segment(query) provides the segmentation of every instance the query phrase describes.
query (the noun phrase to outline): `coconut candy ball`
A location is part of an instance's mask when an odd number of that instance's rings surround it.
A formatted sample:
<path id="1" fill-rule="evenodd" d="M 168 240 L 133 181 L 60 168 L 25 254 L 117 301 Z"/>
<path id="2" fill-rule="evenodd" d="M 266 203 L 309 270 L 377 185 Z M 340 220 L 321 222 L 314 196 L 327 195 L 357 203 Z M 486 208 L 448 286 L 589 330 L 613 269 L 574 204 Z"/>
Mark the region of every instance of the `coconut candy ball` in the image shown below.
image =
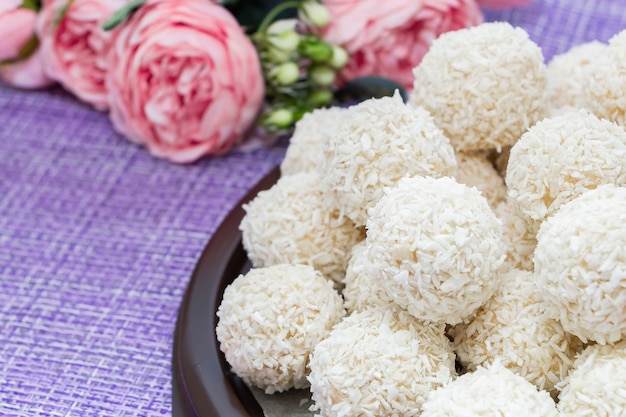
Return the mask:
<path id="1" fill-rule="evenodd" d="M 386 416 L 418 416 L 422 404 L 430 391 L 449 382 L 455 373 L 454 356 L 442 325 L 424 324 L 397 307 L 376 307 L 366 309 L 348 316 L 332 330 L 329 336 L 318 344 L 311 355 L 309 381 L 315 410 L 319 410 L 321 416 L 329 417 Z"/>
<path id="2" fill-rule="evenodd" d="M 520 213 L 513 199 L 508 198 L 502 202 L 495 208 L 494 212 L 501 222 L 503 239 L 506 249 L 506 263 L 512 267 L 531 271 L 534 269 L 533 258 L 533 254 L 537 243 L 536 238 L 536 225 Z"/>
<path id="3" fill-rule="evenodd" d="M 437 125 L 442 129 L 456 151 L 469 151 L 501 148 L 513 144 L 529 127 L 542 118 L 546 103 L 547 71 L 541 49 L 532 41 L 524 30 L 503 22 L 494 22 L 445 33 L 435 39 L 421 62 L 414 70 L 415 81 L 409 102 L 422 106 L 432 114 Z"/>
<path id="4" fill-rule="evenodd" d="M 437 176 L 452 175 L 456 168 L 456 160 L 448 139 L 435 124 L 431 116 L 424 109 L 404 103 L 398 93 L 392 97 L 372 98 L 353 106 L 346 112 L 343 120 L 325 148 L 319 169 L 324 187 L 328 195 L 327 203 L 338 209 L 354 221 L 357 226 L 365 225 L 368 215 L 367 211 L 376 203 L 382 194 L 382 187 L 394 185 L 404 175 L 428 175 Z"/>
<path id="5" fill-rule="evenodd" d="M 586 108 L 599 117 L 611 120 L 626 129 L 626 29 L 611 38 L 605 51 L 597 57 L 590 70 L 588 81 L 583 87 L 583 99 Z"/>
<path id="6" fill-rule="evenodd" d="M 357 229 L 352 221 L 335 210 L 329 209 L 323 202 L 323 191 L 317 172 L 303 172 L 280 178 L 269 190 L 262 191 L 250 202 L 243 206 L 246 213 L 240 224 L 243 245 L 253 266 L 260 267 L 283 263 L 308 264 L 319 270 L 328 278 L 338 282 L 343 281 L 352 246 L 363 238 L 363 232 Z"/>
<path id="7" fill-rule="evenodd" d="M 559 396 L 558 408 L 561 417 L 585 417 L 589 416 L 616 417 L 622 417 L 626 415 L 626 340 L 613 345 L 596 345 L 588 346 L 576 360 L 568 377 L 561 385 L 562 390 Z"/>
<path id="8" fill-rule="evenodd" d="M 591 41 L 573 47 L 561 54 L 555 55 L 550 61 L 547 66 L 548 74 L 548 81 L 549 109 L 552 111 L 565 107 L 576 109 L 585 107 L 583 96 L 583 87 L 587 83 L 592 65 L 606 49 L 607 44 L 599 41 Z"/>
<path id="9" fill-rule="evenodd" d="M 500 276 L 500 284 L 494 295 L 485 305 L 481 306 L 469 322 L 458 324 L 448 332 L 454 338 L 453 346 L 458 359 L 465 369 L 473 371 L 480 366 L 487 366 L 497 361 L 502 365 L 531 382 L 540 389 L 556 394 L 555 386 L 564 379 L 581 345 L 578 339 L 564 331 L 560 323 L 546 315 L 532 272 L 515 269 L 511 269 Z"/>
<path id="10" fill-rule="evenodd" d="M 332 135 L 337 126 L 343 118 L 344 112 L 348 109 L 341 107 L 330 107 L 326 108 L 321 108 L 305 113 L 303 117 L 296 123 L 286 151 L 285 156 L 280 166 L 281 175 L 289 175 L 300 172 L 308 172 L 315 171 L 319 160 L 328 141 L 328 136 Z"/>
<path id="11" fill-rule="evenodd" d="M 485 152 L 456 152 L 457 164 L 457 170 L 454 177 L 458 182 L 471 187 L 476 187 L 485 197 L 493 209 L 506 198 L 506 188 L 502 177 L 498 173 Z"/>
<path id="12" fill-rule="evenodd" d="M 360 311 L 368 307 L 377 306 L 384 306 L 394 302 L 384 293 L 383 290 L 376 286 L 372 279 L 364 273 L 365 265 L 367 260 L 366 255 L 367 248 L 364 240 L 355 245 L 352 250 L 352 254 L 347 267 L 344 282 L 345 286 L 342 291 L 344 299 L 344 305 L 349 314 Z"/>
<path id="13" fill-rule="evenodd" d="M 447 385 L 432 392 L 428 400 L 423 406 L 423 411 L 420 417 L 517 417 L 521 416 L 544 417 L 558 417 L 555 403 L 547 391 L 539 390 L 531 383 L 498 363 L 494 364 L 488 367 L 480 367 L 474 372 L 466 373 Z"/>
<path id="14" fill-rule="evenodd" d="M 327 336 L 334 325 L 341 321 L 345 313 L 341 297 L 333 288 L 332 283 L 310 266 L 284 264 L 250 270 L 247 274 L 238 276 L 225 290 L 222 301 L 217 311 L 218 322 L 216 332 L 220 347 L 233 371 L 247 383 L 262 389 L 267 393 L 282 392 L 292 388 L 304 388 L 308 386 L 306 377 L 308 373 L 307 364 L 314 347 Z"/>
<path id="15" fill-rule="evenodd" d="M 537 237 L 538 242 L 534 256 L 536 280 L 542 295 L 551 311 L 552 316 L 560 320 L 565 330 L 571 332 L 585 342 L 592 340 L 601 344 L 614 343 L 626 336 L 626 188 L 612 185 L 604 185 L 587 192 L 565 204 L 551 217 L 542 224 Z"/>
<path id="16" fill-rule="evenodd" d="M 529 129 L 511 149 L 506 177 L 509 196 L 514 199 L 521 213 L 531 220 L 540 224 L 561 206 L 587 190 L 596 188 L 599 184 L 626 184 L 626 132 L 614 123 L 601 119 L 583 109 L 554 117 L 545 119 Z"/>
<path id="17" fill-rule="evenodd" d="M 386 188 L 384 195 L 372 210 L 367 225 L 367 272 L 378 286 L 394 301 L 420 320 L 456 324 L 467 318 L 492 295 L 497 285 L 497 272 L 505 257 L 505 250 L 499 221 L 480 192 L 457 182 L 453 178 L 405 177 L 394 187 Z"/>

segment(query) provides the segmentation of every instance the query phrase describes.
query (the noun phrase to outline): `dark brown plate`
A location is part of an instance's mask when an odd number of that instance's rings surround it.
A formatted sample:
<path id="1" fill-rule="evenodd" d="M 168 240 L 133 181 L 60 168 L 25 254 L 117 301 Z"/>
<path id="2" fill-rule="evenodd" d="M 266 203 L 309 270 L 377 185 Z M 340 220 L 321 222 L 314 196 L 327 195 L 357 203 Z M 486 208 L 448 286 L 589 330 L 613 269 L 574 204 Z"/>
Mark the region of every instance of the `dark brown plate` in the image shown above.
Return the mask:
<path id="1" fill-rule="evenodd" d="M 205 248 L 194 271 L 180 308 L 174 339 L 172 373 L 173 417 L 263 417 L 263 411 L 244 382 L 232 373 L 220 349 L 214 330 L 217 323 L 216 311 L 221 301 L 225 287 L 241 274 L 249 271 L 250 265 L 242 245 L 239 225 L 245 213 L 242 206 L 256 196 L 260 191 L 270 188 L 279 178 L 279 169 L 276 168 L 261 180 L 238 204 L 229 214 L 217 230 Z"/>

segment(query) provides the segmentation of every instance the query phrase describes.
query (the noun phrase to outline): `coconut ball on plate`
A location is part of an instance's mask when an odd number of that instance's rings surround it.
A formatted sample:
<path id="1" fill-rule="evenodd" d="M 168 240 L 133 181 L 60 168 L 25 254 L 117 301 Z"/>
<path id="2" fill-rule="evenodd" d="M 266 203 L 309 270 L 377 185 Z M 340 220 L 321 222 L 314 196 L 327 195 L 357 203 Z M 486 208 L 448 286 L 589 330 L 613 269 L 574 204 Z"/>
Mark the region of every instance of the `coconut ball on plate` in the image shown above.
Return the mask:
<path id="1" fill-rule="evenodd" d="M 591 41 L 573 47 L 561 54 L 555 55 L 550 61 L 547 66 L 548 74 L 548 83 L 549 107 L 551 111 L 565 107 L 570 108 L 584 108 L 583 87 L 587 82 L 592 65 L 606 49 L 607 44 L 599 41 Z"/>
<path id="2" fill-rule="evenodd" d="M 453 346 L 459 361 L 467 370 L 474 371 L 480 366 L 486 366 L 497 361 L 502 365 L 525 378 L 539 388 L 556 394 L 555 385 L 564 379 L 581 345 L 578 339 L 564 331 L 560 323 L 546 315 L 532 272 L 516 269 L 512 269 L 501 275 L 500 284 L 494 295 L 485 305 L 481 306 L 469 322 L 456 325 L 448 332 L 454 339 Z"/>
<path id="3" fill-rule="evenodd" d="M 598 116 L 615 122 L 626 129 L 626 29 L 610 38 L 608 47 L 597 58 L 593 63 L 589 73 L 588 81 L 583 87 L 583 98 L 585 107 Z"/>
<path id="4" fill-rule="evenodd" d="M 310 266 L 282 264 L 264 268 L 251 269 L 247 274 L 238 276 L 226 289 L 217 312 L 218 321 L 216 332 L 220 347 L 233 371 L 247 383 L 264 390 L 269 394 L 295 388 L 304 388 L 309 385 L 306 378 L 309 357 L 315 346 L 328 335 L 332 327 L 344 317 L 343 301 L 330 282 Z"/>
<path id="5" fill-rule="evenodd" d="M 626 188 L 608 184 L 586 192 L 564 205 L 541 225 L 537 238 L 538 243 L 534 255 L 536 281 L 552 316 L 560 320 L 565 330 L 579 337 L 584 342 L 591 340 L 601 344 L 615 343 L 626 335 Z"/>
<path id="6" fill-rule="evenodd" d="M 521 213 L 532 221 L 539 224 L 556 211 L 559 207 L 587 190 L 596 188 L 599 184 L 626 184 L 626 132 L 614 123 L 601 119 L 583 109 L 554 117 L 545 119 L 529 129 L 511 149 L 506 177 L 509 196 L 514 199 Z"/>
<path id="7" fill-rule="evenodd" d="M 456 152 L 457 164 L 457 170 L 454 177 L 459 182 L 471 187 L 475 187 L 482 192 L 493 209 L 506 198 L 506 188 L 502 177 L 498 173 L 485 152 Z"/>
<path id="8" fill-rule="evenodd" d="M 371 98 L 351 107 L 346 111 L 343 120 L 329 140 L 319 167 L 323 185 L 328 195 L 327 203 L 343 212 L 359 226 L 365 225 L 368 215 L 367 211 L 381 198 L 383 187 L 392 185 L 405 175 L 428 175 L 436 177 L 455 174 L 456 164 L 454 152 L 447 138 L 435 124 L 431 116 L 423 108 L 405 104 L 397 92 L 393 97 Z"/>
<path id="9" fill-rule="evenodd" d="M 318 159 L 322 157 L 322 152 L 327 143 L 329 135 L 332 135 L 338 124 L 342 119 L 347 109 L 342 107 L 330 107 L 326 108 L 320 108 L 306 113 L 296 124 L 288 145 L 285 156 L 280 166 L 281 175 L 289 175 L 300 172 L 315 171 L 318 163 Z"/>
<path id="10" fill-rule="evenodd" d="M 449 177 L 436 178 L 418 177 L 404 177 L 396 186 L 385 189 L 384 195 L 372 210 L 368 221 L 366 238 L 367 252 L 366 272 L 389 297 L 416 317 L 422 320 L 455 324 L 467 318 L 479 307 L 491 297 L 498 283 L 497 272 L 506 257 L 500 224 L 484 196 L 475 188 L 468 187 Z"/>
<path id="11" fill-rule="evenodd" d="M 520 213 L 513 199 L 508 198 L 496 207 L 494 211 L 496 215 L 500 220 L 502 224 L 502 234 L 506 249 L 506 263 L 513 267 L 531 271 L 534 269 L 533 258 L 533 254 L 537 243 L 536 238 L 536 227 L 530 220 Z"/>
<path id="12" fill-rule="evenodd" d="M 461 416 L 474 417 L 517 417 L 521 416 L 544 417 L 558 417 L 555 402 L 547 391 L 539 390 L 532 384 L 525 379 L 496 362 L 488 367 L 479 367 L 476 371 L 462 375 L 454 381 L 432 392 L 428 400 L 423 406 L 421 417 L 457 417 Z"/>
<path id="13" fill-rule="evenodd" d="M 345 286 L 342 291 L 345 302 L 345 309 L 350 313 L 363 310 L 367 307 L 376 306 L 384 306 L 394 302 L 384 293 L 383 290 L 376 286 L 372 279 L 364 273 L 366 259 L 366 246 L 365 241 L 361 241 L 353 247 L 351 257 L 347 267 L 344 282 Z"/>
<path id="14" fill-rule="evenodd" d="M 580 356 L 575 361 L 572 370 L 567 378 L 561 385 L 558 408 L 562 417 L 585 417 L 589 416 L 622 417 L 626 415 L 626 340 L 613 345 L 596 345 L 588 346 Z"/>
<path id="15" fill-rule="evenodd" d="M 253 266 L 260 267 L 283 263 L 308 264 L 319 270 L 328 278 L 339 283 L 343 280 L 352 246 L 363 238 L 363 231 L 358 229 L 351 220 L 323 204 L 323 191 L 318 174 L 314 172 L 302 172 L 280 178 L 270 189 L 262 191 L 250 202 L 243 206 L 246 213 L 240 224 L 243 245 Z"/>
<path id="16" fill-rule="evenodd" d="M 315 410 L 319 410 L 321 415 L 329 417 L 374 416 L 413 416 L 418 415 L 422 405 L 430 391 L 449 382 L 455 374 L 454 357 L 449 341 L 445 335 L 443 325 L 424 324 L 398 307 L 382 307 L 378 306 L 354 313 L 346 318 L 333 329 L 328 337 L 317 345 L 311 355 L 309 381 Z"/>
<path id="17" fill-rule="evenodd" d="M 436 123 L 449 138 L 456 151 L 498 149 L 513 144 L 527 128 L 543 117 L 546 103 L 547 71 L 542 52 L 538 45 L 532 41 L 522 28 L 516 28 L 505 22 L 492 22 L 443 34 L 435 40 L 421 62 L 414 70 L 415 81 L 409 102 L 425 107 L 433 116 Z"/>

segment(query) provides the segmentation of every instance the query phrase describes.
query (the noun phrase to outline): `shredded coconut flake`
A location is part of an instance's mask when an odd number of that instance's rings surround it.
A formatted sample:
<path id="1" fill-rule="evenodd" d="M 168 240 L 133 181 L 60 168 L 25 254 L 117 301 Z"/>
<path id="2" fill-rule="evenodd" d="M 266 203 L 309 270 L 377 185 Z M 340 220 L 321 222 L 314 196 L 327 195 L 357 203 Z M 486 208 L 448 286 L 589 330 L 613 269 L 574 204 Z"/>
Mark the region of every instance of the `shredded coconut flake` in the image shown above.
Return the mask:
<path id="1" fill-rule="evenodd" d="M 243 206 L 246 213 L 240 225 L 244 247 L 253 265 L 259 267 L 285 263 L 310 265 L 321 271 L 326 277 L 337 282 L 343 281 L 352 246 L 363 238 L 363 232 L 355 227 L 353 222 L 335 210 L 329 209 L 323 202 L 323 193 L 318 174 L 314 172 L 303 172 L 280 178 L 278 182 L 268 190 L 262 191 L 248 204 Z"/>
<path id="2" fill-rule="evenodd" d="M 497 361 L 510 370 L 522 376 L 539 388 L 556 394 L 555 385 L 565 378 L 576 354 L 582 345 L 578 339 L 564 331 L 560 323 L 546 315 L 532 272 L 512 269 L 500 276 L 500 284 L 493 297 L 484 305 L 480 307 L 470 322 L 458 325 L 449 331 L 454 340 L 454 347 L 458 359 L 465 368 L 472 371 Z"/>
<path id="3" fill-rule="evenodd" d="M 485 152 L 457 152 L 456 155 L 458 168 L 455 177 L 457 181 L 468 186 L 477 188 L 486 198 L 492 208 L 494 208 L 506 198 L 506 188 L 503 179 L 498 173 Z"/>
<path id="4" fill-rule="evenodd" d="M 601 184 L 626 184 L 626 132 L 618 126 L 606 120 L 600 119 L 584 110 L 579 110 L 551 118 L 545 119 L 529 129 L 511 149 L 506 177 L 509 196 L 515 200 L 520 211 L 528 218 L 540 223 L 553 213 L 563 204 L 587 190 L 595 188 Z"/>
<path id="5" fill-rule="evenodd" d="M 547 391 L 538 391 L 535 386 L 522 377 L 514 373 L 498 363 L 494 363 L 491 367 L 480 367 L 475 371 L 461 376 L 449 384 L 432 392 L 428 400 L 423 407 L 423 411 L 420 417 L 457 417 L 461 416 L 474 417 L 517 417 L 521 416 L 558 417 L 557 407 Z"/>
<path id="6" fill-rule="evenodd" d="M 327 146 L 329 136 L 333 135 L 336 130 L 337 126 L 343 118 L 347 109 L 342 107 L 331 107 L 316 109 L 311 112 L 306 113 L 296 124 L 280 168 L 282 175 L 289 175 L 301 172 L 308 172 L 315 171 L 321 157 L 323 153 L 323 149 Z"/>
<path id="7" fill-rule="evenodd" d="M 626 129 L 626 29 L 611 37 L 608 47 L 597 58 L 593 63 L 589 72 L 588 82 L 583 87 L 583 94 L 585 107 L 598 116 L 615 122 Z"/>
<path id="8" fill-rule="evenodd" d="M 433 116 L 437 124 L 450 139 L 456 151 L 469 151 L 485 149 L 497 149 L 514 143 L 524 131 L 542 117 L 547 100 L 547 71 L 541 49 L 532 41 L 524 30 L 503 22 L 492 22 L 443 34 L 435 40 L 419 65 L 414 69 L 415 81 L 410 101 L 427 109 Z"/>
<path id="9" fill-rule="evenodd" d="M 222 301 L 217 311 L 218 322 L 216 332 L 220 347 L 234 372 L 247 383 L 264 390 L 269 394 L 295 388 L 304 388 L 308 386 L 307 376 L 308 372 L 307 366 L 310 355 L 316 345 L 327 336 L 334 325 L 341 321 L 345 313 L 341 297 L 333 288 L 332 284 L 310 266 L 298 265 L 276 265 L 271 267 L 253 269 L 235 279 L 225 290 Z"/>
<path id="10" fill-rule="evenodd" d="M 533 254 L 537 243 L 536 238 L 536 231 L 537 225 L 520 213 L 513 199 L 508 198 L 496 207 L 495 213 L 502 223 L 502 234 L 506 249 L 506 261 L 510 266 L 521 269 L 531 271 L 534 269 L 533 260 Z"/>
<path id="11" fill-rule="evenodd" d="M 583 417 L 594 416 L 621 417 L 626 415 L 626 340 L 613 345 L 594 345 L 587 347 L 575 362 L 569 376 L 560 386 L 562 390 L 559 399 L 558 408 L 562 417 Z"/>
<path id="12" fill-rule="evenodd" d="M 310 388 L 314 402 L 313 410 L 320 410 L 322 416 L 330 417 L 385 416 L 417 416 L 429 392 L 434 389 L 447 383 L 454 375 L 454 355 L 442 325 L 424 324 L 397 307 L 386 307 L 366 308 L 349 316 L 336 326 L 327 338 L 316 346 L 310 360 Z"/>
<path id="13" fill-rule="evenodd" d="M 342 292 L 345 302 L 345 307 L 349 313 L 360 311 L 367 307 L 376 306 L 384 306 L 393 302 L 373 281 L 364 271 L 366 251 L 366 246 L 365 241 L 361 241 L 353 247 L 352 254 L 346 270 L 345 281 L 345 286 Z"/>
<path id="14" fill-rule="evenodd" d="M 556 55 L 552 58 L 547 67 L 548 71 L 549 108 L 553 111 L 565 107 L 580 108 L 584 107 L 583 91 L 583 87 L 588 81 L 589 73 L 592 65 L 604 51 L 608 44 L 597 41 L 592 41 L 575 46 L 564 53 Z"/>
<path id="15" fill-rule="evenodd" d="M 329 144 L 325 149 L 319 168 L 324 186 L 328 193 L 327 203 L 343 212 L 359 226 L 365 225 L 368 215 L 367 210 L 375 204 L 381 196 L 383 187 L 392 185 L 405 175 L 429 175 L 433 176 L 452 175 L 457 167 L 453 150 L 448 139 L 435 124 L 429 113 L 420 107 L 404 104 L 398 93 L 394 97 L 375 98 L 364 101 L 348 109 L 343 120 L 333 135 L 329 137 Z"/>
<path id="16" fill-rule="evenodd" d="M 534 257 L 536 279 L 544 299 L 551 308 L 552 316 L 560 320 L 564 328 L 585 341 L 592 340 L 602 344 L 617 342 L 626 335 L 626 228 L 626 188 L 609 185 L 604 185 L 586 192 L 579 197 L 565 204 L 551 217 L 541 225 L 537 238 L 538 242 Z"/>
<path id="17" fill-rule="evenodd" d="M 394 187 L 385 189 L 385 194 L 371 212 L 371 216 L 367 223 L 367 251 L 365 268 L 374 281 L 386 294 L 416 317 L 423 320 L 456 324 L 468 317 L 493 294 L 497 283 L 496 272 L 504 261 L 505 253 L 500 224 L 486 200 L 477 189 L 465 186 L 448 177 L 436 179 L 428 177 L 405 177 Z"/>

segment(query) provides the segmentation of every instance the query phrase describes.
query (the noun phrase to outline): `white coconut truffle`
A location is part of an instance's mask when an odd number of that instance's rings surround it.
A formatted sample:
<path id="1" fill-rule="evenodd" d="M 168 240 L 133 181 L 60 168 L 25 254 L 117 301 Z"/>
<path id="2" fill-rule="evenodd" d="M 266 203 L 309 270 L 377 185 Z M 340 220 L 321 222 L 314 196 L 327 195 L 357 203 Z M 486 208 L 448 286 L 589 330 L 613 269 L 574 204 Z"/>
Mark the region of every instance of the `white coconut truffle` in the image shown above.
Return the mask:
<path id="1" fill-rule="evenodd" d="M 609 121 L 600 119 L 584 110 L 579 110 L 541 121 L 527 131 L 511 149 L 506 177 L 509 196 L 514 199 L 521 213 L 528 218 L 540 223 L 553 213 L 563 204 L 571 200 L 585 191 L 607 183 L 626 184 L 626 131 Z"/>
<path id="2" fill-rule="evenodd" d="M 416 317 L 422 320 L 455 324 L 467 318 L 492 295 L 498 282 L 496 274 L 505 257 L 505 250 L 499 221 L 480 192 L 457 182 L 453 178 L 405 177 L 394 187 L 385 189 L 385 194 L 371 212 L 371 216 L 367 223 L 367 272 L 373 280 L 389 297 Z"/>
<path id="3" fill-rule="evenodd" d="M 315 171 L 319 160 L 322 156 L 323 149 L 327 146 L 329 135 L 332 135 L 337 126 L 344 116 L 344 112 L 348 109 L 341 107 L 331 107 L 327 108 L 320 108 L 306 113 L 295 125 L 293 133 L 289 141 L 285 156 L 280 166 L 281 175 L 289 175 L 301 172 L 306 172 Z"/>
<path id="4" fill-rule="evenodd" d="M 345 312 L 340 295 L 334 290 L 331 282 L 309 266 L 284 264 L 250 270 L 247 274 L 238 276 L 226 289 L 217 312 L 218 321 L 216 332 L 220 347 L 233 371 L 247 383 L 264 390 L 269 394 L 295 388 L 307 388 L 308 361 L 313 348 L 328 335 L 332 327 L 343 319 Z"/>
<path id="5" fill-rule="evenodd" d="M 604 51 L 608 44 L 597 41 L 591 41 L 573 47 L 561 54 L 555 55 L 548 64 L 548 80 L 549 108 L 553 111 L 565 107 L 580 108 L 584 108 L 583 87 L 587 82 L 592 65 Z"/>
<path id="6" fill-rule="evenodd" d="M 622 417 L 626 415 L 626 340 L 613 345 L 594 345 L 587 347 L 574 364 L 569 376 L 561 385 L 562 390 L 559 397 L 558 408 L 562 417 L 586 417 L 590 416 L 605 417 Z"/>
<path id="7" fill-rule="evenodd" d="M 591 340 L 603 344 L 617 342 L 626 335 L 626 188 L 609 185 L 604 185 L 588 192 L 565 204 L 551 217 L 542 224 L 537 237 L 538 242 L 534 256 L 536 280 L 543 297 L 551 309 L 552 315 L 560 320 L 565 330 L 571 332 L 585 342 Z"/>
<path id="8" fill-rule="evenodd" d="M 362 231 L 357 229 L 352 221 L 335 210 L 329 209 L 323 202 L 323 192 L 317 172 L 303 172 L 280 178 L 269 190 L 262 191 L 250 202 L 243 206 L 246 213 L 240 225 L 243 245 L 253 265 L 259 267 L 285 263 L 310 265 L 322 272 L 327 278 L 339 282 L 343 281 L 352 246 L 363 238 Z"/>
<path id="9" fill-rule="evenodd" d="M 471 187 L 476 187 L 486 198 L 492 208 L 494 208 L 506 198 L 506 188 L 502 177 L 498 173 L 485 152 L 456 152 L 457 164 L 457 170 L 454 177 L 458 182 Z"/>
<path id="10" fill-rule="evenodd" d="M 428 400 L 423 406 L 423 411 L 420 417 L 494 417 L 517 417 L 521 416 L 536 417 L 558 417 L 555 403 L 548 392 L 539 390 L 532 384 L 522 377 L 514 373 L 500 364 L 496 363 L 489 367 L 480 367 L 475 371 L 461 376 L 449 384 L 432 392 Z"/>
<path id="11" fill-rule="evenodd" d="M 500 276 L 500 284 L 493 297 L 484 305 L 480 307 L 470 322 L 457 325 L 448 332 L 454 339 L 453 345 L 459 361 L 467 370 L 474 371 L 480 366 L 487 366 L 497 361 L 504 366 L 517 374 L 522 376 L 539 388 L 556 394 L 555 385 L 565 378 L 581 345 L 579 340 L 564 331 L 560 323 L 546 315 L 532 272 L 512 269 Z"/>
<path id="12" fill-rule="evenodd" d="M 456 160 L 448 139 L 435 124 L 431 116 L 424 109 L 403 103 L 400 94 L 391 97 L 373 98 L 362 102 L 350 108 L 345 114 L 345 118 L 338 127 L 335 135 L 331 136 L 319 168 L 324 186 L 329 195 L 327 202 L 343 212 L 359 226 L 365 225 L 368 216 L 367 210 L 375 204 L 381 196 L 383 187 L 392 185 L 405 175 L 430 175 L 435 176 L 452 175 L 456 168 Z"/>
<path id="13" fill-rule="evenodd" d="M 590 69 L 588 81 L 583 88 L 583 98 L 585 107 L 598 116 L 612 121 L 626 129 L 626 29 L 611 38 L 608 46 L 603 53 L 598 56 Z"/>
<path id="14" fill-rule="evenodd" d="M 509 198 L 498 205 L 494 211 L 496 215 L 501 221 L 503 239 L 506 249 L 506 263 L 515 268 L 532 271 L 534 268 L 533 259 L 533 255 L 537 242 L 536 238 L 537 226 L 530 220 L 520 213 L 513 199 Z"/>
<path id="15" fill-rule="evenodd" d="M 531 126 L 542 117 L 547 100 L 547 71 L 542 52 L 522 28 L 515 28 L 506 22 L 493 22 L 446 33 L 435 39 L 421 62 L 414 70 L 415 81 L 410 101 L 427 109 L 433 116 L 437 124 L 450 139 L 456 151 L 469 151 L 487 149 L 499 149 L 504 146 L 511 145 Z"/>
<path id="16" fill-rule="evenodd" d="M 312 410 L 319 410 L 321 416 L 329 417 L 386 416 L 418 416 L 422 405 L 430 391 L 449 382 L 455 374 L 454 356 L 442 325 L 424 324 L 398 308 L 377 307 L 363 310 L 347 317 L 333 329 L 328 337 L 317 345 L 311 355 L 309 381 L 314 405 Z"/>
<path id="17" fill-rule="evenodd" d="M 345 276 L 344 287 L 342 293 L 345 301 L 344 303 L 346 310 L 350 313 L 363 310 L 368 307 L 377 306 L 386 306 L 393 302 L 373 281 L 370 277 L 365 274 L 367 258 L 366 257 L 366 246 L 365 241 L 361 241 L 353 247 L 351 257 L 347 267 Z"/>

